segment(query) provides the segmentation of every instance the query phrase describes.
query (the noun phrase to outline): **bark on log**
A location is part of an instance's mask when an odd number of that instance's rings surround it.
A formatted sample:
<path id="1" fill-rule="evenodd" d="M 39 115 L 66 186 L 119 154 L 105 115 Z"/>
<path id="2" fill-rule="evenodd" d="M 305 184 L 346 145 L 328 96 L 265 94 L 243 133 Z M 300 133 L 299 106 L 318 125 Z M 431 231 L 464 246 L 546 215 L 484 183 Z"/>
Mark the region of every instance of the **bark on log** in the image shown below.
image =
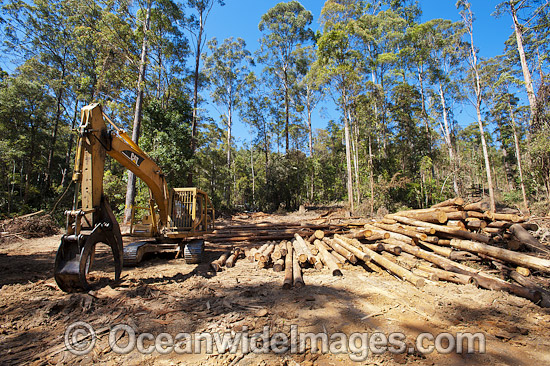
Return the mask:
<path id="1" fill-rule="evenodd" d="M 448 220 L 466 220 L 468 217 L 468 215 L 466 211 L 458 211 L 454 212 L 450 212 L 446 213 Z"/>
<path id="2" fill-rule="evenodd" d="M 340 268 L 334 258 L 326 249 L 320 241 L 321 240 L 316 240 L 315 239 L 314 244 L 317 248 L 319 250 L 319 254 L 323 263 L 328 267 L 331 272 L 333 276 L 342 276 L 342 271 L 341 273 Z"/>
<path id="3" fill-rule="evenodd" d="M 497 213 L 489 211 L 486 211 L 485 214 L 487 217 L 493 221 L 508 221 L 512 222 L 517 223 L 525 221 L 525 218 L 515 214 L 505 214 Z"/>
<path id="4" fill-rule="evenodd" d="M 440 237 L 434 236 L 428 236 L 426 240 L 424 241 L 432 244 L 438 244 L 440 239 L 438 238 Z"/>
<path id="5" fill-rule="evenodd" d="M 467 266 L 455 262 L 451 260 L 438 255 L 407 244 L 404 244 L 402 248 L 404 251 L 431 262 L 448 271 L 472 276 L 478 283 L 480 287 L 492 290 L 500 290 L 509 292 L 518 296 L 526 298 L 536 303 L 540 301 L 542 297 L 540 291 L 533 291 L 520 286 L 509 283 L 493 276 L 477 272 L 477 271 Z"/>
<path id="6" fill-rule="evenodd" d="M 374 226 L 378 227 L 384 230 L 390 231 L 396 233 L 420 240 L 424 240 L 427 238 L 427 234 L 409 230 L 403 229 L 398 226 L 382 224 L 378 223 L 374 223 Z"/>
<path id="7" fill-rule="evenodd" d="M 344 264 L 348 263 L 348 260 L 343 256 L 330 248 L 332 250 L 328 252 L 333 256 L 339 267 L 339 268 L 343 268 Z M 322 244 L 324 244 L 323 241 Z"/>
<path id="8" fill-rule="evenodd" d="M 307 256 L 307 261 L 312 264 L 314 264 L 314 256 L 310 249 L 310 248 L 303 238 L 298 234 L 295 234 L 295 238 L 298 245 L 302 248 L 304 252 Z"/>
<path id="9" fill-rule="evenodd" d="M 295 288 L 300 288 L 304 286 L 305 284 L 303 280 L 302 275 L 300 264 L 295 252 L 295 254 L 293 257 L 293 284 Z"/>
<path id="10" fill-rule="evenodd" d="M 359 239 L 363 239 L 372 235 L 373 234 L 371 230 L 365 229 L 366 230 L 357 231 L 346 234 L 344 234 L 342 235 L 348 238 Z"/>
<path id="11" fill-rule="evenodd" d="M 236 248 L 226 261 L 225 265 L 227 268 L 231 268 L 234 267 L 235 264 L 242 251 L 241 250 L 240 248 Z"/>
<path id="12" fill-rule="evenodd" d="M 478 230 L 483 229 L 487 227 L 487 222 L 483 220 L 473 220 L 467 222 L 467 228 L 471 230 Z"/>
<path id="13" fill-rule="evenodd" d="M 488 219 L 489 219 L 484 212 L 471 211 L 467 211 L 468 218 Z"/>
<path id="14" fill-rule="evenodd" d="M 295 233 L 283 233 L 285 234 L 280 234 L 264 236 L 253 235 L 226 237 L 228 238 L 208 238 L 208 242 L 214 243 L 225 242 L 249 242 L 266 241 L 275 240 L 292 239 Z M 305 236 L 307 234 L 301 233 Z"/>
<path id="15" fill-rule="evenodd" d="M 457 198 L 453 198 L 439 203 L 431 206 L 433 208 L 437 208 L 451 206 L 460 206 L 464 205 L 464 201 L 462 198 L 458 197 Z"/>
<path id="16" fill-rule="evenodd" d="M 424 265 L 420 265 L 418 268 L 423 270 L 427 272 L 431 272 L 437 275 L 440 280 L 442 280 L 453 283 L 466 285 L 467 284 L 471 284 L 477 287 L 479 286 L 476 280 L 472 276 L 448 271 L 441 269 Z"/>
<path id="17" fill-rule="evenodd" d="M 433 228 L 437 231 L 443 233 L 449 234 L 455 237 L 459 237 L 467 239 L 475 240 L 480 241 L 486 243 L 490 243 L 490 238 L 484 235 L 463 230 L 457 230 L 457 229 L 445 226 L 428 223 L 396 215 L 390 215 L 395 219 L 400 222 L 411 225 L 429 227 Z"/>
<path id="18" fill-rule="evenodd" d="M 482 213 L 490 209 L 490 203 L 482 200 L 477 202 L 468 204 L 464 206 L 464 210 L 467 211 L 473 211 L 482 212 Z"/>
<path id="19" fill-rule="evenodd" d="M 273 271 L 278 272 L 279 272 L 283 271 L 284 267 L 285 260 L 281 258 L 275 261 L 273 265 Z"/>
<path id="20" fill-rule="evenodd" d="M 539 258 L 521 253 L 515 252 L 509 250 L 487 245 L 485 244 L 467 240 L 453 239 L 451 242 L 451 246 L 456 248 L 486 255 L 511 263 L 521 266 L 538 270 L 543 272 L 550 273 L 550 260 Z"/>
<path id="21" fill-rule="evenodd" d="M 269 245 L 269 243 L 266 243 L 260 247 L 256 252 L 254 255 L 254 259 L 255 261 L 259 261 L 261 256 L 262 256 L 263 252 L 266 250 Z"/>
<path id="22" fill-rule="evenodd" d="M 223 253 L 221 257 L 214 261 L 212 261 L 210 265 L 212 269 L 216 272 L 222 271 L 221 270 L 224 265 L 225 265 L 227 258 L 231 255 L 231 251 L 226 251 L 228 252 Z"/>
<path id="23" fill-rule="evenodd" d="M 337 234 L 334 236 L 334 240 L 336 241 L 350 252 L 357 258 L 362 260 L 363 262 L 367 262 L 371 260 L 371 259 L 367 253 L 368 248 L 364 247 L 361 249 L 355 246 L 356 245 L 363 246 L 355 239 L 351 239 L 345 238 Z M 351 244 L 347 241 L 355 241 L 354 245 Z"/>
<path id="24" fill-rule="evenodd" d="M 420 209 L 422 210 L 417 210 L 403 211 L 397 212 L 396 215 L 407 217 L 418 220 L 426 222 L 437 223 L 444 223 L 449 219 L 446 213 L 439 209 Z M 386 215 L 384 218 L 394 220 L 390 215 Z"/>
<path id="25" fill-rule="evenodd" d="M 304 264 L 308 261 L 308 257 L 305 251 L 297 240 L 296 239 L 292 241 L 292 245 L 296 256 L 299 263 Z"/>
<path id="26" fill-rule="evenodd" d="M 401 278 L 410 282 L 417 287 L 421 287 L 425 284 L 425 280 L 391 261 L 379 254 L 366 248 L 367 252 L 366 253 L 375 263 Z"/>
<path id="27" fill-rule="evenodd" d="M 546 253 L 550 253 L 550 248 L 542 244 L 521 225 L 519 224 L 514 224 L 510 226 L 509 230 L 516 239 L 525 245 L 532 249 L 542 252 Z"/>
<path id="28" fill-rule="evenodd" d="M 285 257 L 285 276 L 283 284 L 283 289 L 289 289 L 292 287 L 293 281 L 293 260 L 294 256 L 292 244 L 290 242 L 286 242 L 287 253 Z"/>
<path id="29" fill-rule="evenodd" d="M 370 230 L 368 230 L 372 232 L 372 234 L 368 236 L 365 236 L 365 239 L 371 241 L 375 241 L 379 240 L 386 239 L 390 238 L 390 234 L 386 232 Z"/>
<path id="30" fill-rule="evenodd" d="M 461 230 L 465 230 L 466 228 L 465 224 L 461 221 L 457 220 L 448 220 L 447 222 L 447 226 L 457 228 Z"/>
<path id="31" fill-rule="evenodd" d="M 376 226 L 369 226 L 373 231 L 376 230 L 384 232 L 388 234 L 390 238 L 394 238 L 395 239 L 404 241 L 412 245 L 416 245 L 416 241 L 419 239 L 414 239 L 405 235 L 382 229 Z"/>
<path id="32" fill-rule="evenodd" d="M 279 252 L 280 252 L 282 257 L 285 257 L 287 253 L 287 245 L 288 241 L 284 240 L 279 244 Z"/>
<path id="33" fill-rule="evenodd" d="M 348 250 L 332 239 L 327 238 L 323 238 L 323 241 L 333 248 L 333 250 L 342 256 L 348 261 L 353 264 L 357 264 L 357 259 L 354 254 L 353 254 Z"/>

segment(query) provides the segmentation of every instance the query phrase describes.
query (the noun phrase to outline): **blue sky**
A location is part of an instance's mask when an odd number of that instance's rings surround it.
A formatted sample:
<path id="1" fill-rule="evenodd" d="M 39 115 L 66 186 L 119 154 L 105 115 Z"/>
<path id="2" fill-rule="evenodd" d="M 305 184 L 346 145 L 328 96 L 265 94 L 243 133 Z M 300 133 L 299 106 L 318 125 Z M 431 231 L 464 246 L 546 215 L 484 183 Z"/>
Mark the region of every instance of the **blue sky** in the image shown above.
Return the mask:
<path id="1" fill-rule="evenodd" d="M 252 52 L 258 49 L 258 40 L 261 36 L 258 27 L 261 16 L 281 1 L 269 0 L 226 0 L 226 5 L 222 7 L 216 6 L 208 19 L 207 28 L 207 38 L 217 37 L 220 42 L 229 37 L 242 38 L 246 41 L 248 49 Z M 499 1 L 487 0 L 471 0 L 472 10 L 476 18 L 474 25 L 474 41 L 480 52 L 480 56 L 488 58 L 503 53 L 504 43 L 512 32 L 512 25 L 510 17 L 505 15 L 497 19 L 491 15 Z M 438 18 L 450 19 L 458 22 L 461 18 L 455 6 L 456 0 L 420 0 L 420 4 L 423 11 L 422 21 Z M 329 102 L 321 113 L 321 107 L 316 110 L 313 117 L 313 128 L 325 128 L 329 120 L 336 120 L 340 118 L 339 114 Z M 313 13 L 314 18 L 312 27 L 315 31 L 319 28 L 319 18 L 321 10 L 324 4 L 324 0 L 303 0 L 300 1 L 305 8 Z M 250 142 L 250 138 L 247 127 L 237 120 L 234 126 L 233 134 L 237 145 Z M 469 106 L 464 106 L 462 112 L 458 111 L 456 115 L 460 125 L 468 125 L 476 119 L 475 114 Z M 213 106 L 205 105 L 211 117 L 218 121 L 219 114 Z"/>

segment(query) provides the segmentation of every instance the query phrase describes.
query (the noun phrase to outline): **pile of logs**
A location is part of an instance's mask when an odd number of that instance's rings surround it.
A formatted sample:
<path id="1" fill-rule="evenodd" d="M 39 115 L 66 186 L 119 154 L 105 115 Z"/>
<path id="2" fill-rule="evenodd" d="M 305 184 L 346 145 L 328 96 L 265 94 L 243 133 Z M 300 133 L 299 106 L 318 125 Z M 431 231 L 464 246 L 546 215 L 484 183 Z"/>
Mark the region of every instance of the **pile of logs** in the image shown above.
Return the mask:
<path id="1" fill-rule="evenodd" d="M 275 271 L 285 271 L 283 288 L 300 287 L 304 285 L 301 269 L 305 267 L 320 269 L 327 267 L 334 276 L 341 276 L 343 266 L 347 263 L 362 266 L 376 272 L 388 272 L 418 287 L 422 286 L 428 281 L 445 281 L 461 284 L 470 284 L 487 289 L 505 291 L 528 299 L 543 306 L 550 306 L 550 294 L 546 289 L 549 281 L 531 274 L 550 274 L 550 247 L 542 244 L 528 232 L 538 230 L 536 224 L 526 222 L 527 218 L 514 213 L 498 213 L 489 211 L 489 205 L 484 201 L 466 204 L 459 197 L 435 205 L 428 209 L 402 211 L 386 215 L 382 220 L 370 220 L 358 228 L 356 223 L 322 228 L 288 231 L 280 242 L 269 242 L 260 247 L 249 250 L 244 255 L 259 268 L 271 268 Z M 225 253 L 213 266 L 219 266 L 221 261 L 227 263 L 232 256 L 236 259 L 241 253 Z"/>

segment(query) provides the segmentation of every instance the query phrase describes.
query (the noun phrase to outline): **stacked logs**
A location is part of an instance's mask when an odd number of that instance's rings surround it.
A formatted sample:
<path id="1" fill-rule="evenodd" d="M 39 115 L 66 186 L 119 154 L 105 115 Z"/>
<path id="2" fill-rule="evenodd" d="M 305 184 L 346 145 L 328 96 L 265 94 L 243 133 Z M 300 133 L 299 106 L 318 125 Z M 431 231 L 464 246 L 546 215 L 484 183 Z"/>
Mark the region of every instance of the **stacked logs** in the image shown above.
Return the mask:
<path id="1" fill-rule="evenodd" d="M 290 231 L 281 242 L 268 242 L 262 246 L 248 251 L 246 256 L 260 268 L 268 268 L 285 273 L 283 288 L 300 287 L 304 285 L 302 268 L 312 267 L 319 270 L 326 267 L 335 276 L 341 276 L 345 264 L 358 265 L 380 273 L 387 272 L 420 288 L 428 281 L 444 281 L 460 284 L 471 284 L 485 289 L 505 291 L 528 299 L 543 306 L 550 306 L 550 295 L 532 274 L 550 274 L 550 260 L 543 257 L 550 255 L 550 248 L 540 243 L 529 231 L 537 231 L 537 225 L 527 222 L 527 218 L 511 212 L 490 212 L 488 203 L 483 201 L 466 204 L 461 198 L 454 198 L 425 209 L 401 211 L 386 215 L 383 219 L 366 221 L 360 229 L 356 223 L 320 228 L 309 226 L 307 231 Z M 480 270 L 487 263 L 491 268 Z"/>

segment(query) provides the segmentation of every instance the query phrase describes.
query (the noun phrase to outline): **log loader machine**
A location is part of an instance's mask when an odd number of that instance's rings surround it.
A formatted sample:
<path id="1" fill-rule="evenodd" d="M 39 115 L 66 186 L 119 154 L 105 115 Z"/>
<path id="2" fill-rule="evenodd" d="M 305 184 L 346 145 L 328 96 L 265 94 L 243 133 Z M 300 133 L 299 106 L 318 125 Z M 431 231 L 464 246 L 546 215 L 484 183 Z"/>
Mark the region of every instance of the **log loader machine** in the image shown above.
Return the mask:
<path id="1" fill-rule="evenodd" d="M 92 104 L 82 108 L 72 181 L 76 184 L 72 210 L 65 211 L 66 219 L 66 232 L 62 237 L 55 261 L 54 276 L 59 288 L 66 292 L 84 291 L 90 287 L 88 276 L 95 257 L 96 245 L 102 242 L 110 247 L 114 258 L 115 281 L 119 281 L 123 265 L 134 265 L 140 262 L 145 253 L 181 250 L 185 246 L 184 252 L 197 259 L 202 252 L 204 241 L 199 238 L 213 230 L 214 218 L 214 210 L 206 193 L 196 188 L 181 188 L 169 189 L 163 173 L 156 163 L 121 129 L 114 124 L 103 112 L 100 104 Z M 133 207 L 130 235 L 151 238 L 123 246 L 121 231 L 103 190 L 103 181 L 106 153 L 136 175 L 148 186 L 150 193 L 148 212 L 139 223 L 134 223 L 135 210 L 140 208 Z M 108 129 L 105 120 L 111 125 L 112 129 Z"/>

